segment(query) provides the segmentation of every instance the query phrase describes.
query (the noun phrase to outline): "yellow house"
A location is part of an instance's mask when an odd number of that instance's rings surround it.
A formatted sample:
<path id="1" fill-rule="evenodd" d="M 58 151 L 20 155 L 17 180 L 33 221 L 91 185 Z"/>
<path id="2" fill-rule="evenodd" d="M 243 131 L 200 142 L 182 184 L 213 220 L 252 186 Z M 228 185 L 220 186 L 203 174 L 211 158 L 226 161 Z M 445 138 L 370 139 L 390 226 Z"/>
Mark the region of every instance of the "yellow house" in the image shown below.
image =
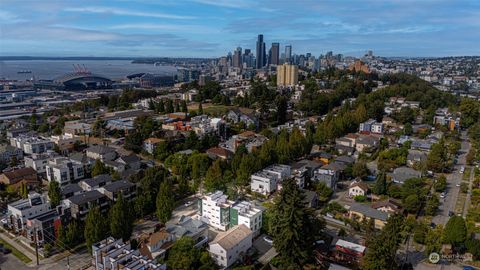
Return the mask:
<path id="1" fill-rule="evenodd" d="M 349 211 L 349 217 L 352 219 L 359 221 L 374 219 L 374 227 L 377 229 L 382 229 L 385 225 L 389 216 L 388 213 L 377 210 L 372 208 L 368 205 L 355 203 L 350 206 Z"/>

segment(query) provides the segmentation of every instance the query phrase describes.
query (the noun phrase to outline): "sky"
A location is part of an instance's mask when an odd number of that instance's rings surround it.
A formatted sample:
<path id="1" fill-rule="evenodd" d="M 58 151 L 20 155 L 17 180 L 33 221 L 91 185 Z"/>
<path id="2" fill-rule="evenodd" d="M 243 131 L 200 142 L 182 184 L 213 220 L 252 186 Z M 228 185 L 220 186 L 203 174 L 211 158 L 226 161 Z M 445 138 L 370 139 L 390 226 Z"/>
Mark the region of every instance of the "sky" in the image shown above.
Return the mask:
<path id="1" fill-rule="evenodd" d="M 331 51 L 346 55 L 359 56 L 372 49 L 375 55 L 407 57 L 438 56 L 480 55 L 480 0 L 288 0 L 119 0 L 111 1 L 71 0 L 0 0 L 0 56 L 64 56 L 159 57 L 165 56 L 180 57 L 219 57 L 238 47 L 254 49 L 257 35 L 263 33 L 267 50 L 273 42 L 279 42 L 283 52 L 286 44 L 292 45 L 294 53 L 301 54 L 309 52 L 316 56 Z"/>

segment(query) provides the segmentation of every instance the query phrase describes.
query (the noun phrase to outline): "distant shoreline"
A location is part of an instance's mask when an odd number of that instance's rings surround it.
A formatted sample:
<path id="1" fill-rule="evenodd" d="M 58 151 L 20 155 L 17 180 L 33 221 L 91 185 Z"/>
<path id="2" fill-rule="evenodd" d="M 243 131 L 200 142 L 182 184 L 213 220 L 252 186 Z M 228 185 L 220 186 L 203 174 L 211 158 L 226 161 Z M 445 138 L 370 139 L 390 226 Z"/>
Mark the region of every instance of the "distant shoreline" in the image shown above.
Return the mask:
<path id="1" fill-rule="evenodd" d="M 216 58 L 205 58 L 183 57 L 79 57 L 61 57 L 31 56 L 0 56 L 0 61 L 20 61 L 43 60 L 57 61 L 66 60 L 97 60 L 101 61 L 110 60 L 129 60 L 133 62 L 155 62 L 169 60 L 174 60 L 176 59 L 181 60 L 210 60 Z"/>

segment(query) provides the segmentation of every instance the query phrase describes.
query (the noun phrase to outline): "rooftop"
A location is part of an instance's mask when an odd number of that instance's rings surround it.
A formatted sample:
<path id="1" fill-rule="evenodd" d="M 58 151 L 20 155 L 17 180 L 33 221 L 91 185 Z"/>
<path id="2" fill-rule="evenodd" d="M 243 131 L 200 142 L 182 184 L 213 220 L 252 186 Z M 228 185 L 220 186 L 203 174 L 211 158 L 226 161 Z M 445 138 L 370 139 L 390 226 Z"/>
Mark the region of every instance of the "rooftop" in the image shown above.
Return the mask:
<path id="1" fill-rule="evenodd" d="M 239 243 L 247 237 L 252 234 L 252 232 L 248 227 L 243 224 L 234 227 L 226 232 L 220 233 L 217 236 L 210 244 L 210 245 L 214 244 L 218 244 L 219 245 L 226 250 L 228 250 L 239 244 Z"/>
<path id="2" fill-rule="evenodd" d="M 91 190 L 93 191 L 88 191 L 68 198 L 69 201 L 74 204 L 79 205 L 89 202 L 94 201 L 100 198 L 104 197 L 104 195 L 98 191 L 96 190 Z"/>

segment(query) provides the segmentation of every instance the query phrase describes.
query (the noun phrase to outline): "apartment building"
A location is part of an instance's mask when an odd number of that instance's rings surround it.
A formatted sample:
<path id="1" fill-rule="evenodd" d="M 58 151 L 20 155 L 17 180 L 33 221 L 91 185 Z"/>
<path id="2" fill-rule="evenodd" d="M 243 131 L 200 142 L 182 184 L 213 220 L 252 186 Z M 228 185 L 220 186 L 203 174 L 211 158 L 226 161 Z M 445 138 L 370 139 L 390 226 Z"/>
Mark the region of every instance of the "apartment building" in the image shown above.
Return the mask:
<path id="1" fill-rule="evenodd" d="M 58 157 L 60 156 L 54 151 L 46 151 L 48 152 L 37 154 L 33 154 L 29 156 L 25 156 L 24 161 L 25 167 L 28 167 L 33 169 L 39 174 L 45 174 L 46 172 L 46 167 L 51 159 Z"/>
<path id="2" fill-rule="evenodd" d="M 213 241 L 209 243 L 209 252 L 211 256 L 220 267 L 225 268 L 229 267 L 237 261 L 241 261 L 251 247 L 253 235 L 251 230 L 245 225 L 241 224 L 236 226 L 225 232 L 220 233 Z"/>
<path id="3" fill-rule="evenodd" d="M 43 153 L 49 150 L 53 150 L 55 144 L 51 140 L 44 138 L 36 136 L 31 136 L 26 134 L 22 134 L 18 136 L 10 139 L 10 145 L 23 150 L 24 153 L 29 154 L 39 153 Z"/>
<path id="4" fill-rule="evenodd" d="M 231 201 L 229 201 L 227 196 L 221 191 L 217 191 L 215 192 L 206 194 L 199 202 L 199 212 L 202 221 L 219 230 L 225 231 L 229 227 L 230 219 L 230 206 L 234 203 Z"/>
<path id="5" fill-rule="evenodd" d="M 27 220 L 32 219 L 38 216 L 42 215 L 51 210 L 50 202 L 49 204 L 46 196 L 36 193 L 30 193 L 26 199 L 22 199 L 15 202 L 10 203 L 7 207 L 8 211 L 7 216 L 7 224 L 16 232 L 21 232 L 26 229 Z"/>
<path id="6" fill-rule="evenodd" d="M 114 239 L 113 236 L 92 245 L 93 266 L 95 270 L 115 270 L 119 269 L 126 270 L 167 270 L 166 264 L 158 264 L 153 260 L 141 255 L 139 251 L 131 248 L 130 242 L 124 243 L 122 239 Z"/>
<path id="7" fill-rule="evenodd" d="M 251 230 L 254 237 L 260 234 L 260 230 L 262 226 L 263 214 L 264 209 L 258 206 L 251 202 L 243 201 L 238 202 L 231 206 L 230 211 L 230 226 L 234 226 L 243 224 Z"/>
<path id="8" fill-rule="evenodd" d="M 285 179 L 289 178 L 291 175 L 291 167 L 287 165 L 275 164 L 268 167 L 260 171 L 255 173 L 251 176 L 251 180 L 250 187 L 252 191 L 263 194 L 264 195 L 268 195 L 277 190 L 279 183 Z"/>
<path id="9" fill-rule="evenodd" d="M 75 182 L 85 177 L 85 172 L 84 168 L 82 164 L 64 157 L 60 157 L 52 160 L 46 166 L 46 173 L 48 181 L 57 181 L 61 186 L 66 185 L 70 183 Z"/>

